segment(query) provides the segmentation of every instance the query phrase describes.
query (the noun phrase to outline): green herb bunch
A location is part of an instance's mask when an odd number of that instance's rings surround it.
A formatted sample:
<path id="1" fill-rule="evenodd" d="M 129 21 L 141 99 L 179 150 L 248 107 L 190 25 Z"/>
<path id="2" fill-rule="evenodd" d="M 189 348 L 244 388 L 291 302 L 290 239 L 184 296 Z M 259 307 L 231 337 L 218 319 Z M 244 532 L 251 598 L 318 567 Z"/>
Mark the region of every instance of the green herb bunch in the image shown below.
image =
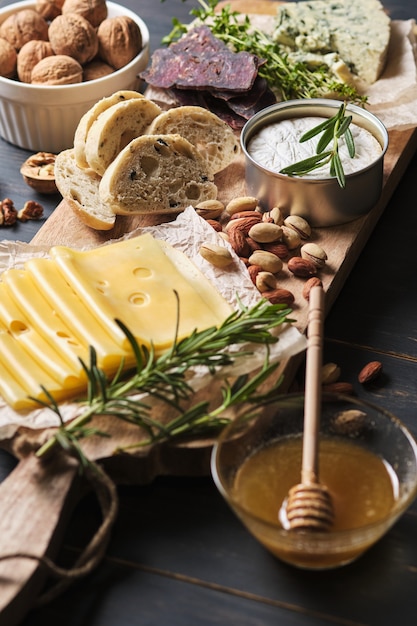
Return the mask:
<path id="1" fill-rule="evenodd" d="M 225 411 L 236 404 L 265 402 L 273 398 L 279 385 L 279 381 L 265 394 L 259 393 L 259 387 L 277 370 L 278 364 L 269 362 L 269 346 L 279 340 L 270 330 L 292 320 L 288 317 L 291 311 L 283 305 L 273 305 L 261 299 L 254 307 L 247 308 L 240 304 L 240 310 L 232 313 L 221 326 L 193 332 L 190 336 L 174 342 L 171 349 L 160 356 L 138 344 L 129 330 L 122 322 L 118 322 L 129 341 L 136 359 L 136 367 L 122 376 L 123 366 L 110 382 L 97 366 L 95 348 L 90 348 L 90 365 L 83 364 L 88 380 L 88 397 L 80 403 L 85 407 L 80 416 L 65 425 L 58 405 L 50 394 L 44 389 L 49 401 L 42 404 L 55 412 L 59 418 L 60 426 L 56 434 L 38 450 L 37 455 L 42 457 L 57 444 L 76 452 L 84 465 L 85 460 L 78 440 L 94 434 L 107 435 L 89 426 L 92 418 L 99 415 L 111 416 L 138 426 L 146 436 L 138 439 L 137 448 L 172 439 L 206 436 L 221 429 L 229 420 L 225 415 Z M 209 399 L 192 404 L 195 392 L 189 378 L 192 368 L 203 367 L 212 375 L 225 367 L 233 366 L 238 359 L 250 359 L 253 352 L 248 348 L 233 352 L 228 349 L 231 345 L 241 345 L 258 344 L 267 346 L 264 364 L 256 374 L 239 376 L 231 383 L 225 380 L 221 390 L 222 400 L 219 405 L 212 408 Z M 152 397 L 169 407 L 174 417 L 165 423 L 152 417 Z"/>
<path id="2" fill-rule="evenodd" d="M 259 67 L 259 75 L 266 79 L 270 87 L 281 99 L 286 100 L 297 98 L 312 98 L 332 94 L 342 99 L 362 104 L 366 103 L 366 97 L 359 94 L 355 87 L 338 81 L 330 75 L 327 66 L 312 69 L 302 62 L 295 62 L 290 61 L 280 45 L 269 35 L 254 27 L 247 16 L 243 17 L 236 11 L 232 11 L 230 5 L 223 6 L 220 11 L 216 11 L 217 0 L 197 0 L 201 8 L 190 9 L 190 14 L 202 23 L 207 23 L 214 35 L 225 43 L 236 52 L 248 51 L 266 62 Z M 162 43 L 168 45 L 182 36 L 189 29 L 189 25 L 182 24 L 177 18 L 173 18 L 173 30 L 163 39 Z"/>
<path id="3" fill-rule="evenodd" d="M 318 135 L 318 134 L 323 133 L 316 146 L 316 154 L 308 158 L 286 167 L 280 170 L 280 173 L 286 174 L 292 176 L 302 176 L 309 173 L 325 164 L 330 163 L 330 175 L 337 178 L 340 187 L 345 188 L 345 175 L 343 166 L 339 151 L 339 142 L 342 136 L 345 138 L 348 153 L 352 159 L 355 155 L 355 145 L 350 126 L 352 119 L 352 115 L 346 115 L 346 101 L 340 107 L 337 114 L 317 125 L 302 135 L 299 141 L 302 143 Z M 331 149 L 326 150 L 330 143 L 332 145 Z"/>

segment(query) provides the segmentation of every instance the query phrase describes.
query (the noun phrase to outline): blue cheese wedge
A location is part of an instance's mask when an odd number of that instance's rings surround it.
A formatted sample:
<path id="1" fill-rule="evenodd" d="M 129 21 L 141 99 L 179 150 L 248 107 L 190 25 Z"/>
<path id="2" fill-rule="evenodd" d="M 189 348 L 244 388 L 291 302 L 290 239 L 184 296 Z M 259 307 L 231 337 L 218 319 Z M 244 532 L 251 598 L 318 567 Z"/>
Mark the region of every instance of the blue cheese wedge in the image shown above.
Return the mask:
<path id="1" fill-rule="evenodd" d="M 274 36 L 277 42 L 286 47 L 290 56 L 295 55 L 295 59 L 308 61 L 309 56 L 323 57 L 323 64 L 329 64 L 324 56 L 335 52 L 341 63 L 345 64 L 351 73 L 366 84 L 373 84 L 382 73 L 386 59 L 390 35 L 390 20 L 379 0 L 312 0 L 279 5 L 277 11 L 277 18 Z"/>

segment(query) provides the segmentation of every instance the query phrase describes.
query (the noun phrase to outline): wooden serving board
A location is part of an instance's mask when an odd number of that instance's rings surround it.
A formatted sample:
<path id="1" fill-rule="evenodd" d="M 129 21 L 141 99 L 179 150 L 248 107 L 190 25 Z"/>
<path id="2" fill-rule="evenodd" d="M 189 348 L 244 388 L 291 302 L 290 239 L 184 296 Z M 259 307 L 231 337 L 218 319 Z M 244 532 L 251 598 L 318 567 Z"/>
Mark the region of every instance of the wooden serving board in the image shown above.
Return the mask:
<path id="1" fill-rule="evenodd" d="M 68 515 L 77 499 L 77 473 L 75 465 L 59 455 L 44 464 L 27 451 L 32 439 L 45 439 L 49 433 L 21 429 L 14 439 L 3 443 L 20 461 L 16 468 L 0 486 L 0 555 L 18 551 L 53 556 L 57 553 Z M 314 229 L 313 239 L 325 249 L 330 259 L 321 275 L 326 293 L 326 313 L 330 309 L 392 195 L 417 148 L 417 128 L 402 132 L 390 132 L 390 141 L 384 164 L 384 180 L 381 198 L 369 214 L 346 225 L 329 228 Z M 139 438 L 137 429 L 109 418 L 102 418 L 94 423 L 111 434 L 110 439 L 92 438 L 85 443 L 85 451 L 92 460 L 101 459 L 106 469 L 117 482 L 149 483 L 157 474 L 194 475 L 208 473 L 211 442 L 199 441 L 180 446 L 163 446 L 135 454 L 112 455 L 116 446 L 132 443 Z M 83 225 L 63 200 L 34 238 L 32 243 L 50 246 L 57 244 L 73 246 L 99 245 L 151 222 L 139 216 L 118 218 L 113 230 L 106 232 L 95 231 Z M 44 581 L 45 575 L 34 561 L 21 559 L 0 562 L 0 626 L 11 626 L 18 624 L 31 607 Z M 246 195 L 243 157 L 216 177 L 220 199 L 225 203 L 235 197 Z M 283 285 L 295 293 L 294 315 L 297 327 L 304 333 L 307 323 L 307 304 L 301 296 L 303 281 L 284 272 Z M 281 364 L 286 379 L 283 389 L 289 386 L 297 361 Z M 254 2 L 238 0 L 235 7 L 243 11 Z M 271 2 L 259 2 L 256 6 L 269 13 Z"/>

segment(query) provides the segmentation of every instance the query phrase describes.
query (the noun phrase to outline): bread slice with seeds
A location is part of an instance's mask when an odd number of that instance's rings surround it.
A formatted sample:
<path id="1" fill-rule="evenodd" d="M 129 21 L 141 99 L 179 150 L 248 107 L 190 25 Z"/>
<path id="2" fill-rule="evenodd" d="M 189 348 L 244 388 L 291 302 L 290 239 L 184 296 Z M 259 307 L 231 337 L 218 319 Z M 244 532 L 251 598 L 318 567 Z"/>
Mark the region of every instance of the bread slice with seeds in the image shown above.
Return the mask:
<path id="1" fill-rule="evenodd" d="M 163 112 L 154 119 L 149 128 L 149 134 L 179 134 L 195 145 L 201 154 L 206 158 L 210 173 L 213 175 L 229 166 L 240 152 L 239 140 L 230 126 L 213 113 L 199 106 L 181 106 Z"/>
<path id="2" fill-rule="evenodd" d="M 190 205 L 194 206 L 204 200 L 217 198 L 217 188 L 208 169 L 206 160 L 202 157 L 196 147 L 183 137 L 177 134 L 143 135 L 133 140 L 123 149 L 106 170 L 99 185 L 100 201 L 117 214 L 149 213 L 160 214 L 180 212 Z"/>

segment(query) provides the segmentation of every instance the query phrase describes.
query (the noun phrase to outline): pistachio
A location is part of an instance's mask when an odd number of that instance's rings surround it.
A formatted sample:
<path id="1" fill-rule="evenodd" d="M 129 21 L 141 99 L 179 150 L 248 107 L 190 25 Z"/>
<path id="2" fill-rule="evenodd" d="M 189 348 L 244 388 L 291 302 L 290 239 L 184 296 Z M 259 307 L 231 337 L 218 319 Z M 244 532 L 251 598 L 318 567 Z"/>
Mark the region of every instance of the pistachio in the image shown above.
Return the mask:
<path id="1" fill-rule="evenodd" d="M 322 384 L 328 384 L 337 382 L 340 376 L 341 372 L 340 367 L 334 363 L 330 362 L 322 366 L 321 378 Z"/>
<path id="2" fill-rule="evenodd" d="M 199 251 L 200 255 L 214 266 L 218 268 L 225 268 L 229 266 L 233 263 L 233 259 L 232 255 L 228 249 L 222 246 L 210 242 L 206 242 L 201 245 Z"/>
<path id="3" fill-rule="evenodd" d="M 282 227 L 274 223 L 261 222 L 262 221 L 252 226 L 249 231 L 248 234 L 253 240 L 259 243 L 270 243 L 281 240 L 282 235 Z"/>
<path id="4" fill-rule="evenodd" d="M 270 222 L 272 222 L 280 226 L 283 224 L 284 219 L 280 208 L 278 207 L 273 207 L 270 211 L 263 213 L 262 217 L 263 221 Z"/>
<path id="5" fill-rule="evenodd" d="M 259 265 L 265 271 L 275 274 L 281 271 L 283 266 L 282 260 L 278 257 L 270 252 L 262 250 L 255 250 L 250 256 L 248 260 L 251 265 Z"/>
<path id="6" fill-rule="evenodd" d="M 205 219 L 216 219 L 221 215 L 225 208 L 223 203 L 218 200 L 213 199 L 209 200 L 206 200 L 199 203 L 194 207 L 198 215 Z"/>
<path id="7" fill-rule="evenodd" d="M 301 245 L 301 238 L 299 234 L 294 229 L 289 227 L 284 224 L 282 227 L 282 240 L 287 246 L 290 250 L 294 250 Z"/>
<path id="8" fill-rule="evenodd" d="M 309 224 L 303 217 L 296 215 L 288 215 L 284 220 L 284 225 L 296 231 L 302 239 L 307 239 L 311 234 L 311 228 Z"/>
<path id="9" fill-rule="evenodd" d="M 366 413 L 358 409 L 347 409 L 336 414 L 332 420 L 332 429 L 339 434 L 354 436 L 358 435 L 363 430 L 365 423 Z"/>
<path id="10" fill-rule="evenodd" d="M 318 268 L 322 268 L 324 266 L 327 259 L 328 258 L 326 253 L 322 247 L 315 243 L 310 242 L 303 245 L 300 252 L 302 257 L 310 260 L 317 265 Z"/>
<path id="11" fill-rule="evenodd" d="M 278 288 L 278 282 L 277 278 L 273 273 L 265 271 L 261 271 L 257 273 L 255 282 L 256 286 L 260 292 L 270 291 Z"/>
<path id="12" fill-rule="evenodd" d="M 258 205 L 258 201 L 256 198 L 248 196 L 244 196 L 232 199 L 225 207 L 226 212 L 230 215 L 242 211 L 251 211 L 255 210 Z"/>

